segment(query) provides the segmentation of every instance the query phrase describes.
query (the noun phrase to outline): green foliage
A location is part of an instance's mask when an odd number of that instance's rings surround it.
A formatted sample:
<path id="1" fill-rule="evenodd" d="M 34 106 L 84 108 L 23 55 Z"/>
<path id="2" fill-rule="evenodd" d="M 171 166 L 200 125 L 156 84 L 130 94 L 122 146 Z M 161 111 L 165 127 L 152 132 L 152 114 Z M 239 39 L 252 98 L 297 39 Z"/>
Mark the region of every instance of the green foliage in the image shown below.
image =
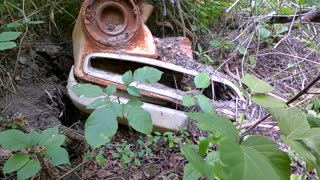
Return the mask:
<path id="1" fill-rule="evenodd" d="M 97 148 L 108 143 L 115 134 L 117 132 L 118 126 L 117 118 L 121 118 L 125 117 L 128 121 L 129 126 L 139 132 L 146 134 L 151 134 L 153 126 L 150 114 L 140 106 L 144 104 L 137 99 L 131 98 L 126 104 L 120 103 L 113 96 L 116 92 L 116 87 L 112 84 L 105 89 L 105 93 L 100 86 L 89 84 L 79 84 L 72 87 L 72 91 L 78 96 L 92 97 L 99 98 L 86 107 L 89 109 L 96 109 L 91 114 L 85 124 L 85 137 L 88 144 L 93 147 Z M 150 83 L 155 83 L 161 79 L 162 72 L 152 67 L 143 67 L 135 70 L 133 74 L 131 70 L 122 75 L 122 79 L 127 88 L 128 95 L 129 94 L 136 97 L 142 96 L 140 92 L 136 87 L 131 85 L 133 82 Z"/>
<path id="2" fill-rule="evenodd" d="M 13 41 L 17 39 L 20 36 L 21 32 L 15 32 L 9 31 L 7 32 L 2 32 L 0 35 L 0 51 L 14 48 L 16 47 L 16 43 L 14 42 Z"/>
<path id="3" fill-rule="evenodd" d="M 208 179 L 224 179 L 228 180 L 237 179 L 249 180 L 262 179 L 289 179 L 291 175 L 291 169 L 290 167 L 291 161 L 287 153 L 280 150 L 276 142 L 263 136 L 250 136 L 239 142 L 239 133 L 231 121 L 223 116 L 218 116 L 213 109 L 209 99 L 202 95 L 198 95 L 197 102 L 203 112 L 191 112 L 187 113 L 188 117 L 197 122 L 197 126 L 202 130 L 208 133 L 208 138 L 200 138 L 198 146 L 188 146 L 183 149 L 182 153 L 189 162 L 185 167 L 184 172 L 184 179 L 197 179 L 203 175 Z M 277 121 L 281 134 L 281 139 L 296 155 L 300 159 L 306 163 L 306 172 L 317 168 L 320 164 L 320 130 L 316 119 L 310 121 L 306 113 L 296 108 L 287 108 L 286 104 L 266 94 L 274 89 L 267 83 L 251 75 L 246 75 L 240 80 L 250 89 L 252 101 L 265 108 Z M 312 108 L 319 109 L 317 101 L 315 101 Z M 193 97 L 186 97 L 187 100 Z M 312 121 L 313 126 L 309 126 Z M 188 105 L 192 103 L 184 103 Z M 312 118 L 316 118 L 315 114 Z"/>
<path id="4" fill-rule="evenodd" d="M 200 73 L 196 75 L 194 79 L 194 81 L 197 89 L 198 88 L 207 88 L 210 84 L 210 77 L 209 73 Z"/>
<path id="5" fill-rule="evenodd" d="M 43 159 L 41 158 L 51 158 L 52 165 L 56 166 L 64 164 L 69 164 L 68 152 L 63 148 L 61 146 L 65 140 L 65 136 L 58 134 L 58 128 L 52 128 L 46 130 L 42 132 L 38 132 L 33 130 L 26 134 L 20 131 L 16 130 L 10 130 L 4 131 L 0 133 L 0 145 L 4 148 L 15 152 L 5 163 L 3 169 L 3 173 L 6 174 L 14 172 L 17 172 L 17 179 L 27 179 L 37 174 L 41 168 L 40 163 Z"/>

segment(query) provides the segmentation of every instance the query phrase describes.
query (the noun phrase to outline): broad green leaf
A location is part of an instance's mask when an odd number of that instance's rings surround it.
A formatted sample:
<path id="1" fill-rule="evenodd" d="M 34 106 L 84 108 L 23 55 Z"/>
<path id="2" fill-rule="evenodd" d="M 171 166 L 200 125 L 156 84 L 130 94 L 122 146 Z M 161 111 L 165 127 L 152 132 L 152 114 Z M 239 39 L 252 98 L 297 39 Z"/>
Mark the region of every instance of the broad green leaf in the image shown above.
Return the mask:
<path id="1" fill-rule="evenodd" d="M 130 107 L 141 107 L 143 104 L 144 103 L 139 100 L 135 98 L 131 98 L 127 103 L 126 105 Z"/>
<path id="2" fill-rule="evenodd" d="M 21 150 L 31 145 L 30 141 L 27 135 L 25 134 L 21 131 L 12 129 L 13 130 L 9 130 L 1 132 L 0 133 L 0 145 L 5 149 L 11 150 L 12 151 L 16 151 Z"/>
<path id="3" fill-rule="evenodd" d="M 253 148 L 242 146 L 226 138 L 225 138 L 219 142 L 218 150 L 221 163 L 223 166 L 220 179 L 233 180 L 235 179 L 240 180 L 268 180 L 272 179 L 273 180 L 279 180 L 281 179 L 275 170 L 274 170 L 272 165 L 265 156 Z"/>
<path id="4" fill-rule="evenodd" d="M 307 118 L 304 112 L 298 109 L 294 108 L 286 109 L 288 110 L 281 108 L 269 108 L 271 109 L 267 109 L 267 110 L 278 122 L 279 127 L 281 132 L 287 136 L 287 138 L 292 139 L 290 140 L 300 139 L 306 132 L 310 130 L 310 127 L 308 123 Z"/>
<path id="5" fill-rule="evenodd" d="M 194 79 L 194 81 L 196 88 L 208 88 L 210 84 L 210 77 L 209 73 L 200 73 L 196 75 Z"/>
<path id="6" fill-rule="evenodd" d="M 103 97 L 105 98 L 100 98 L 89 104 L 86 108 L 89 109 L 95 109 L 103 107 L 109 104 L 110 102 L 110 98 L 108 97 Z"/>
<path id="7" fill-rule="evenodd" d="M 259 34 L 260 38 L 265 39 L 269 37 L 270 37 L 271 33 L 271 31 L 270 31 L 266 28 L 265 27 L 261 27 L 259 30 Z"/>
<path id="8" fill-rule="evenodd" d="M 320 127 L 320 119 L 311 115 L 308 115 L 307 118 L 309 124 L 311 128 L 316 128 Z"/>
<path id="9" fill-rule="evenodd" d="M 117 115 L 115 116 L 122 117 L 123 117 L 124 107 L 125 105 L 124 104 L 120 104 L 116 102 L 111 102 L 107 107 Z"/>
<path id="10" fill-rule="evenodd" d="M 109 85 L 106 89 L 106 94 L 110 96 L 111 95 L 115 93 L 116 93 L 117 89 L 115 85 Z"/>
<path id="11" fill-rule="evenodd" d="M 20 180 L 28 179 L 29 178 L 36 175 L 39 171 L 41 169 L 40 162 L 36 159 L 34 160 L 29 160 L 26 164 L 26 165 L 22 167 L 22 168 L 17 171 L 17 179 Z"/>
<path id="12" fill-rule="evenodd" d="M 215 111 L 212 104 L 211 105 L 211 101 L 205 96 L 201 94 L 200 93 L 197 97 L 198 103 L 201 109 L 204 113 L 211 114 L 215 114 Z"/>
<path id="13" fill-rule="evenodd" d="M 320 157 L 320 128 L 312 128 L 303 135 L 302 140 L 315 154 Z"/>
<path id="14" fill-rule="evenodd" d="M 133 74 L 131 70 L 129 71 L 128 71 L 124 74 L 122 76 L 122 80 L 125 85 L 128 86 L 134 81 L 133 76 Z"/>
<path id="15" fill-rule="evenodd" d="M 265 108 L 284 108 L 288 106 L 282 101 L 278 99 L 268 95 L 264 94 L 256 94 L 252 96 L 252 101 L 258 105 Z"/>
<path id="16" fill-rule="evenodd" d="M 186 158 L 189 162 L 189 164 L 195 169 L 193 170 L 197 172 L 200 174 L 210 180 L 214 180 L 213 167 L 207 164 L 201 157 L 201 156 L 196 153 L 193 149 L 189 147 L 186 147 L 182 149 L 182 155 L 186 157 Z"/>
<path id="17" fill-rule="evenodd" d="M 46 157 L 50 157 L 52 159 L 52 163 L 54 166 L 58 166 L 64 164 L 70 164 L 69 158 L 69 154 L 68 153 L 64 148 L 60 147 L 52 149 L 47 149 L 45 152 Z"/>
<path id="18" fill-rule="evenodd" d="M 271 92 L 275 89 L 272 87 L 267 83 L 259 79 L 255 76 L 253 75 L 247 74 L 241 78 L 241 82 L 245 84 L 251 91 L 253 93 L 260 93 L 262 94 L 266 93 Z"/>
<path id="19" fill-rule="evenodd" d="M 154 68 L 150 67 L 144 67 L 142 68 L 136 69 L 133 76 L 134 80 L 135 81 L 149 83 L 154 83 L 159 81 L 160 80 L 163 73 L 163 72 L 160 71 Z"/>
<path id="20" fill-rule="evenodd" d="M 47 140 L 53 137 L 54 136 L 58 135 L 59 131 L 58 128 L 50 128 L 45 130 L 41 133 L 41 137 L 38 144 L 41 146 L 43 146 L 43 144 L 47 142 Z"/>
<path id="21" fill-rule="evenodd" d="M 85 124 L 85 138 L 88 144 L 94 148 L 96 148 L 105 144 L 108 143 L 115 134 L 118 128 L 118 124 L 116 114 L 111 109 L 105 108 L 99 108 L 101 109 L 97 109 L 90 115 Z"/>
<path id="22" fill-rule="evenodd" d="M 138 88 L 137 88 L 133 86 L 128 86 L 127 89 L 127 91 L 130 95 L 138 97 L 142 95 L 141 94 Z"/>
<path id="23" fill-rule="evenodd" d="M 282 135 L 281 136 L 281 140 L 288 146 L 296 153 L 306 162 L 307 170 L 308 171 L 309 171 L 315 168 L 316 164 L 316 157 L 312 154 L 310 150 L 307 149 L 304 145 L 297 141 L 289 139 L 286 136 Z"/>
<path id="24" fill-rule="evenodd" d="M 0 42 L 0 51 L 14 48 L 16 47 L 16 43 L 11 41 L 7 42 Z"/>
<path id="25" fill-rule="evenodd" d="M 291 173 L 290 163 L 291 163 L 290 159 L 286 153 L 279 150 L 278 145 L 278 144 L 268 138 L 267 138 L 263 136 L 251 136 L 245 140 L 243 144 L 245 146 L 250 147 L 254 149 L 260 153 L 268 159 L 280 178 L 281 179 L 286 180 L 290 177 Z"/>
<path id="26" fill-rule="evenodd" d="M 91 98 L 92 97 L 96 97 L 103 96 L 104 94 L 101 88 L 102 87 L 96 86 L 98 85 L 88 84 L 78 84 L 72 87 L 72 91 L 78 96 L 83 96 Z"/>
<path id="27" fill-rule="evenodd" d="M 6 174 L 11 173 L 18 170 L 24 166 L 29 160 L 30 156 L 29 154 L 14 154 L 6 161 L 3 167 L 3 173 Z"/>
<path id="28" fill-rule="evenodd" d="M 146 111 L 143 109 L 139 107 L 127 107 L 127 113 L 126 117 L 130 126 L 137 131 L 146 134 L 150 134 L 152 131 L 153 126 L 150 114 Z"/>
<path id="29" fill-rule="evenodd" d="M 195 105 L 195 101 L 193 97 L 189 96 L 183 96 L 183 106 L 190 107 Z"/>
<path id="30" fill-rule="evenodd" d="M 209 142 L 207 138 L 204 138 L 200 140 L 199 145 L 199 150 L 198 154 L 201 156 L 203 156 L 207 153 L 209 145 Z"/>
<path id="31" fill-rule="evenodd" d="M 185 113 L 189 116 L 188 117 L 198 122 L 198 127 L 202 130 L 206 131 L 213 132 L 217 131 L 224 134 L 227 137 L 235 141 L 235 142 L 238 141 L 239 137 L 239 135 L 238 131 L 235 127 L 232 122 L 225 117 L 224 116 L 220 116 L 201 113 Z"/>
<path id="32" fill-rule="evenodd" d="M 60 147 L 64 142 L 65 140 L 65 136 L 63 135 L 53 135 L 53 136 L 49 138 L 42 144 L 41 145 L 41 146 L 47 148 L 45 149 L 49 149 L 53 150 Z"/>
<path id="33" fill-rule="evenodd" d="M 32 145 L 35 145 L 39 143 L 41 138 L 41 133 L 40 133 L 35 130 L 31 130 L 28 135 L 27 135 L 30 141 L 31 146 Z"/>
<path id="34" fill-rule="evenodd" d="M 196 172 L 194 167 L 193 169 L 193 166 L 189 163 L 185 165 L 184 170 L 183 176 L 183 180 L 198 180 L 201 176 L 201 175 L 197 170 Z"/>
<path id="35" fill-rule="evenodd" d="M 12 41 L 17 39 L 21 34 L 21 32 L 17 32 L 9 31 L 8 32 L 4 32 L 0 33 L 0 42 Z"/>

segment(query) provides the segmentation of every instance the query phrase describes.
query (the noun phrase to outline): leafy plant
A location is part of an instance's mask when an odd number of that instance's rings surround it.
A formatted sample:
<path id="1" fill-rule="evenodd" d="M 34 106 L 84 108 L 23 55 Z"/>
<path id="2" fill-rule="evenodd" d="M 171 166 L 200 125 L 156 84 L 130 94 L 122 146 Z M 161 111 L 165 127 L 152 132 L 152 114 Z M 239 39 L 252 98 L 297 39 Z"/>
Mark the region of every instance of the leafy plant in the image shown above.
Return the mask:
<path id="1" fill-rule="evenodd" d="M 21 34 L 21 32 L 18 32 L 8 31 L 6 32 L 2 32 L 0 35 L 0 51 L 1 51 L 14 48 L 16 47 L 16 43 L 13 41 L 16 40 Z"/>
<path id="2" fill-rule="evenodd" d="M 3 169 L 3 174 L 8 174 L 13 172 L 17 172 L 17 179 L 27 179 L 37 174 L 42 167 L 48 175 L 52 175 L 50 169 L 46 163 L 45 159 L 50 158 L 53 166 L 57 166 L 63 164 L 69 164 L 69 160 L 68 153 L 65 149 L 61 147 L 65 140 L 65 135 L 59 135 L 57 128 L 51 128 L 43 131 L 44 132 L 38 132 L 32 129 L 27 135 L 21 131 L 12 129 L 6 131 L 0 132 L 0 145 L 5 149 L 12 151 L 13 155 L 5 162 Z"/>
<path id="3" fill-rule="evenodd" d="M 276 142 L 264 136 L 248 136 L 241 140 L 238 131 L 233 124 L 226 117 L 217 115 L 212 107 L 210 100 L 202 95 L 198 95 L 196 101 L 203 112 L 190 112 L 186 114 L 195 121 L 200 129 L 209 133 L 207 138 L 202 138 L 197 146 L 193 145 L 187 146 L 182 149 L 182 154 L 186 157 L 189 162 L 185 167 L 184 172 L 184 179 L 197 179 L 204 175 L 208 179 L 244 179 L 248 180 L 252 179 L 289 179 L 291 175 L 290 164 L 291 162 L 288 154 L 280 150 Z M 286 104 L 266 94 L 274 89 L 267 83 L 251 75 L 245 75 L 241 80 L 250 90 L 249 95 L 253 101 L 263 107 L 277 120 L 281 133 L 281 140 L 297 154 L 297 157 L 306 163 L 306 172 L 319 168 L 320 136 L 320 131 L 318 127 L 311 127 L 307 117 L 305 113 L 299 109 L 293 108 L 288 109 Z M 196 83 L 196 88 L 207 88 Z"/>
<path id="4" fill-rule="evenodd" d="M 121 103 L 118 97 L 114 96 L 116 92 L 116 88 L 113 84 L 104 89 L 96 85 L 88 84 L 81 84 L 75 85 L 72 89 L 77 96 L 83 96 L 91 98 L 96 97 L 95 101 L 88 105 L 87 109 L 95 109 L 88 118 L 85 124 L 85 138 L 88 144 L 94 148 L 97 148 L 109 142 L 116 132 L 117 132 L 118 126 L 117 118 L 126 118 L 130 127 L 144 134 L 150 134 L 152 131 L 152 122 L 150 114 L 141 107 L 144 104 L 136 98 L 141 96 L 141 94 L 137 88 L 131 84 L 135 82 L 150 83 L 154 83 L 160 80 L 162 72 L 152 67 L 145 67 L 137 69 L 133 72 L 129 71 L 122 75 L 122 81 L 127 87 L 126 91 L 133 97 L 126 103 Z"/>

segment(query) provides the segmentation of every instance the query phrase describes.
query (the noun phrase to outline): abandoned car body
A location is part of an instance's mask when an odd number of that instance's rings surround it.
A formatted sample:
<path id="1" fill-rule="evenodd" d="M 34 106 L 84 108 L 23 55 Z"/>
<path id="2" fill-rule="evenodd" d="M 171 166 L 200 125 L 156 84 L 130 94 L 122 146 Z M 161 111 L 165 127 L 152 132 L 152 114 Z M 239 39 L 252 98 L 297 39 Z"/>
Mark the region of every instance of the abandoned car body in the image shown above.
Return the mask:
<path id="1" fill-rule="evenodd" d="M 159 82 L 154 84 L 135 83 L 131 84 L 140 90 L 143 97 L 140 99 L 145 103 L 142 107 L 150 113 L 155 130 L 177 130 L 186 123 L 187 117 L 184 112 L 176 109 L 177 105 L 181 105 L 183 96 L 187 93 L 175 82 L 186 76 L 193 77 L 199 73 L 195 70 L 178 65 L 171 62 L 167 62 L 160 58 L 154 38 L 148 28 L 144 23 L 150 14 L 150 7 L 143 2 L 136 4 L 134 0 L 85 0 L 83 4 L 73 32 L 74 66 L 71 70 L 68 81 L 68 92 L 74 104 L 80 109 L 89 113 L 93 111 L 85 107 L 98 98 L 94 98 L 78 97 L 72 92 L 71 88 L 80 82 L 87 82 L 97 84 L 101 86 L 115 85 L 119 91 L 114 95 L 120 97 L 121 103 L 126 103 L 130 97 L 125 91 L 126 87 L 122 82 L 121 75 L 129 70 L 133 70 L 146 66 L 153 67 L 163 71 L 165 76 Z M 217 82 L 224 84 L 234 90 L 236 96 L 241 97 L 241 93 L 233 83 L 224 78 L 216 76 L 211 76 L 212 83 Z M 191 46 L 186 54 L 192 57 Z M 121 124 L 127 121 L 119 120 Z M 175 80 L 168 80 L 167 76 Z"/>

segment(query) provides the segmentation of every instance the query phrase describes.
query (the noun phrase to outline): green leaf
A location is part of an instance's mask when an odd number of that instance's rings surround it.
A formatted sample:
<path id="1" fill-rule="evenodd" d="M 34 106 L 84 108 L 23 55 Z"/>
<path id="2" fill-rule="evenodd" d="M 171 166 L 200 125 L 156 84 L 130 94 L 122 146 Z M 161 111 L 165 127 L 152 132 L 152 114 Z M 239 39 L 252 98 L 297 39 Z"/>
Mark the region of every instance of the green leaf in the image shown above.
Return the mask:
<path id="1" fill-rule="evenodd" d="M 64 164 L 70 164 L 69 158 L 69 154 L 68 153 L 64 148 L 60 147 L 52 149 L 47 149 L 45 152 L 46 157 L 50 157 L 52 159 L 52 163 L 54 166 L 58 166 Z"/>
<path id="2" fill-rule="evenodd" d="M 288 106 L 282 101 L 278 99 L 268 95 L 264 94 L 256 94 L 252 96 L 252 101 L 258 105 L 265 108 L 284 108 Z"/>
<path id="3" fill-rule="evenodd" d="M 133 76 L 133 74 L 131 70 L 129 71 L 128 71 L 124 74 L 122 76 L 122 80 L 125 85 L 128 86 L 134 81 Z"/>
<path id="4" fill-rule="evenodd" d="M 144 67 L 142 68 L 136 69 L 133 76 L 134 80 L 135 81 L 149 83 L 154 83 L 159 81 L 160 80 L 163 73 L 163 72 L 160 71 L 154 68 L 150 67 Z"/>
<path id="5" fill-rule="evenodd" d="M 306 163 L 307 169 L 307 171 L 309 171 L 315 168 L 316 164 L 316 157 L 312 154 L 310 150 L 307 149 L 304 145 L 297 141 L 292 140 L 283 135 L 281 135 L 281 140 L 303 159 Z"/>
<path id="6" fill-rule="evenodd" d="M 143 109 L 139 107 L 127 107 L 127 113 L 126 117 L 130 126 L 137 131 L 146 134 L 150 134 L 152 131 L 153 126 L 150 114 L 146 111 Z"/>
<path id="7" fill-rule="evenodd" d="M 259 34 L 260 38 L 264 39 L 268 39 L 266 38 L 270 37 L 271 33 L 271 31 L 270 31 L 264 27 L 261 27 L 259 30 Z"/>
<path id="8" fill-rule="evenodd" d="M 246 55 L 247 53 L 247 49 L 241 45 L 239 48 L 239 53 L 243 55 Z"/>
<path id="9" fill-rule="evenodd" d="M 141 96 L 141 94 L 138 88 L 137 88 L 133 86 L 128 86 L 127 88 L 127 92 L 131 95 L 137 97 Z"/>
<path id="10" fill-rule="evenodd" d="M 190 107 L 195 105 L 195 101 L 193 97 L 189 96 L 183 96 L 183 106 Z"/>
<path id="11" fill-rule="evenodd" d="M 320 119 L 311 115 L 308 115 L 307 118 L 309 124 L 311 128 L 316 128 L 320 127 Z"/>
<path id="12" fill-rule="evenodd" d="M 214 176 L 213 171 L 213 167 L 207 164 L 193 149 L 189 147 L 186 147 L 182 149 L 182 155 L 186 157 L 186 158 L 189 162 L 189 163 L 193 168 L 193 170 L 197 172 L 203 176 L 204 176 L 208 179 L 212 180 L 215 179 Z"/>
<path id="13" fill-rule="evenodd" d="M 0 133 L 0 145 L 4 148 L 12 151 L 16 151 L 21 150 L 31 145 L 30 141 L 27 135 L 25 134 L 21 131 L 12 129 L 13 130 L 9 130 L 1 132 Z"/>
<path id="14" fill-rule="evenodd" d="M 104 94 L 101 88 L 102 87 L 96 86 L 98 85 L 86 84 L 78 84 L 72 87 L 72 91 L 78 96 L 83 96 L 91 98 L 92 97 L 96 97 L 103 96 Z"/>
<path id="15" fill-rule="evenodd" d="M 281 179 L 273 168 L 272 165 L 265 156 L 253 148 L 248 147 L 244 146 L 241 146 L 235 142 L 230 140 L 231 139 L 223 138 L 219 143 L 218 149 L 220 157 L 221 164 L 223 167 L 220 173 L 221 179 L 234 180 L 232 179 L 243 180 L 257 180 L 255 179 L 264 180 L 279 180 Z"/>
<path id="16" fill-rule="evenodd" d="M 98 154 L 96 157 L 96 161 L 100 167 L 105 167 L 106 163 L 106 161 L 103 155 L 102 154 Z"/>
<path id="17" fill-rule="evenodd" d="M 263 136 L 251 136 L 245 140 L 243 144 L 245 146 L 250 147 L 254 149 L 260 153 L 268 159 L 273 167 L 273 168 L 277 173 L 279 177 L 282 177 L 280 179 L 286 180 L 290 177 L 291 173 L 290 163 L 291 163 L 290 159 L 287 154 L 287 153 L 283 152 L 278 148 L 278 144 L 268 138 L 267 138 Z"/>
<path id="18" fill-rule="evenodd" d="M 267 83 L 259 79 L 255 76 L 248 74 L 247 74 L 241 78 L 241 82 L 245 84 L 251 91 L 253 93 L 259 93 L 263 94 L 266 93 L 271 92 L 275 89 L 272 87 Z"/>
<path id="19" fill-rule="evenodd" d="M 0 33 L 0 42 L 12 41 L 17 39 L 21 34 L 21 32 L 17 32 L 9 31 L 8 32 L 4 32 Z"/>
<path id="20" fill-rule="evenodd" d="M 224 134 L 227 137 L 235 141 L 235 142 L 238 141 L 239 137 L 239 135 L 238 131 L 230 120 L 223 116 L 219 116 L 210 114 L 198 113 L 185 113 L 189 116 L 188 117 L 198 122 L 198 127 L 202 130 L 206 131 L 213 132 L 217 131 Z"/>
<path id="21" fill-rule="evenodd" d="M 211 105 L 211 101 L 205 96 L 201 94 L 200 93 L 197 97 L 198 103 L 201 109 L 204 113 L 211 114 L 215 114 L 215 111 L 212 104 Z"/>
<path id="22" fill-rule="evenodd" d="M 26 24 L 34 25 L 43 24 L 46 22 L 42 21 L 27 21 Z"/>
<path id="23" fill-rule="evenodd" d="M 85 124 L 85 138 L 88 144 L 94 148 L 96 148 L 105 144 L 108 143 L 115 134 L 118 128 L 118 124 L 116 114 L 111 109 L 107 108 L 99 108 L 101 109 L 97 109 L 90 115 Z"/>
<path id="24" fill-rule="evenodd" d="M 306 132 L 310 130 L 310 127 L 307 120 L 306 116 L 304 112 L 296 108 L 285 109 L 281 108 L 272 108 L 266 110 L 278 121 L 278 123 L 281 132 L 283 132 L 287 137 L 288 138 L 293 140 L 297 139 L 301 139 L 301 138 Z"/>
<path id="25" fill-rule="evenodd" d="M 109 109 L 115 113 L 117 117 L 123 117 L 124 106 L 125 106 L 124 104 L 120 104 L 116 102 L 111 102 L 108 107 Z"/>
<path id="26" fill-rule="evenodd" d="M 200 73 L 196 75 L 194 79 L 194 81 L 196 88 L 208 88 L 210 84 L 210 77 L 209 73 Z"/>
<path id="27" fill-rule="evenodd" d="M 14 42 L 11 41 L 7 42 L 0 42 L 0 51 L 10 49 L 12 49 L 16 47 L 16 43 Z"/>
<path id="28" fill-rule="evenodd" d="M 303 135 L 302 139 L 303 143 L 307 145 L 316 155 L 320 157 L 320 128 L 312 128 Z"/>
<path id="29" fill-rule="evenodd" d="M 109 85 L 106 89 L 106 94 L 110 96 L 111 95 L 115 93 L 116 93 L 117 89 L 115 85 Z"/>
<path id="30" fill-rule="evenodd" d="M 200 140 L 199 146 L 199 150 L 198 154 L 201 156 L 205 155 L 207 152 L 209 146 L 209 142 L 207 138 L 204 138 Z"/>
<path id="31" fill-rule="evenodd" d="M 110 98 L 108 97 L 103 97 L 105 98 L 100 98 L 89 104 L 86 108 L 89 109 L 95 109 L 103 107 L 109 104 L 110 102 Z"/>
<path id="32" fill-rule="evenodd" d="M 31 130 L 28 135 L 27 135 L 30 141 L 31 146 L 32 145 L 35 145 L 39 143 L 41 138 L 41 133 L 38 132 L 34 130 Z"/>
<path id="33" fill-rule="evenodd" d="M 130 107 L 141 107 L 143 104 L 144 103 L 139 100 L 135 98 L 131 98 L 127 103 L 126 105 Z"/>
<path id="34" fill-rule="evenodd" d="M 16 22 L 11 22 L 13 23 L 9 23 L 5 26 L 8 28 L 16 28 L 21 27 L 24 25 L 22 23 Z"/>
<path id="35" fill-rule="evenodd" d="M 3 172 L 4 174 L 8 174 L 18 170 L 24 166 L 29 160 L 30 156 L 29 154 L 14 154 L 16 155 L 12 155 L 5 163 L 3 167 Z"/>
<path id="36" fill-rule="evenodd" d="M 26 164 L 26 165 L 22 167 L 22 168 L 18 170 L 17 174 L 17 178 L 18 180 L 22 180 L 27 179 L 37 174 L 41 168 L 40 163 L 37 159 L 33 160 L 29 160 Z"/>
<path id="37" fill-rule="evenodd" d="M 42 147 L 46 147 L 44 148 L 54 150 L 58 148 L 63 144 L 65 140 L 65 136 L 63 135 L 54 135 L 48 139 L 42 146 Z"/>
<path id="38" fill-rule="evenodd" d="M 197 171 L 193 170 L 196 168 L 192 168 L 194 167 L 189 163 L 185 165 L 184 170 L 183 176 L 183 180 L 196 180 L 200 178 L 201 176 L 201 174 Z"/>
<path id="39" fill-rule="evenodd" d="M 57 135 L 58 135 L 59 131 L 58 128 L 50 128 L 45 130 L 41 133 L 41 137 L 38 144 L 41 146 L 43 146 L 48 140 L 49 139 Z"/>

